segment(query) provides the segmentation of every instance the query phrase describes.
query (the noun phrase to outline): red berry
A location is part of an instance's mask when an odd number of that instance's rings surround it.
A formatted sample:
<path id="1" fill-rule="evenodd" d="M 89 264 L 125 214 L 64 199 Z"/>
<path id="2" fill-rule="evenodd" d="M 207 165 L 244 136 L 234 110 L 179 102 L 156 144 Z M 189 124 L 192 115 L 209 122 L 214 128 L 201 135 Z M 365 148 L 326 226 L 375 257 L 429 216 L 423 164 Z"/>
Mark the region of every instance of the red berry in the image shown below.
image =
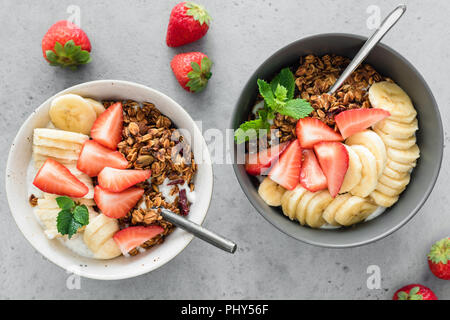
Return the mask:
<path id="1" fill-rule="evenodd" d="M 114 234 L 113 239 L 117 244 L 124 255 L 126 255 L 133 249 L 147 241 L 162 233 L 165 230 L 160 226 L 152 225 L 147 227 L 141 226 L 135 226 L 126 228 L 119 231 Z"/>
<path id="2" fill-rule="evenodd" d="M 101 187 L 105 190 L 112 192 L 121 192 L 134 185 L 140 182 L 147 180 L 151 175 L 151 170 L 127 170 L 105 167 L 98 176 L 98 182 Z"/>
<path id="3" fill-rule="evenodd" d="M 300 184 L 306 189 L 311 192 L 314 192 L 328 188 L 327 187 L 327 180 L 314 153 L 314 151 L 310 149 L 303 149 L 303 160 L 300 175 Z"/>
<path id="4" fill-rule="evenodd" d="M 171 67 L 176 78 L 181 86 L 186 90 L 190 92 L 199 92 L 205 88 L 212 74 L 210 71 L 212 64 L 211 60 L 204 54 L 200 52 L 191 52 L 187 53 L 182 53 L 175 56 L 174 57 L 171 62 Z"/>
<path id="5" fill-rule="evenodd" d="M 116 192 L 110 192 L 101 188 L 100 186 L 96 186 L 94 190 L 94 199 L 97 206 L 98 206 L 102 213 L 111 218 L 119 219 L 127 215 L 127 214 L 136 204 L 142 197 L 144 193 L 144 189 L 140 188 L 130 188 L 122 192 L 114 193 Z"/>
<path id="6" fill-rule="evenodd" d="M 283 187 L 289 190 L 293 190 L 299 183 L 300 172 L 301 168 L 302 156 L 302 150 L 298 141 L 299 140 L 293 140 L 286 149 L 281 155 L 278 161 L 272 168 L 269 173 L 269 178 Z"/>
<path id="7" fill-rule="evenodd" d="M 284 151 L 288 144 L 288 142 L 286 142 L 276 145 L 261 151 L 258 153 L 251 154 L 247 154 L 246 157 L 245 169 L 248 174 L 253 175 L 260 175 L 266 171 L 269 167 L 279 159 L 280 154 Z"/>
<path id="8" fill-rule="evenodd" d="M 311 148 L 317 143 L 323 141 L 342 141 L 343 139 L 341 135 L 337 133 L 332 129 L 320 120 L 315 118 L 308 117 L 298 120 L 296 127 L 296 134 L 302 148 Z"/>
<path id="9" fill-rule="evenodd" d="M 118 144 L 122 138 L 123 116 L 123 110 L 122 105 L 119 101 L 106 109 L 96 120 L 93 125 L 91 129 L 91 136 L 95 141 L 112 150 L 116 150 Z"/>
<path id="10" fill-rule="evenodd" d="M 335 121 L 339 130 L 341 134 L 344 139 L 354 134 L 362 131 L 370 127 L 380 121 L 390 116 L 390 114 L 387 110 L 373 108 L 369 109 L 363 108 L 365 109 L 353 109 L 344 111 L 335 116 Z"/>
<path id="11" fill-rule="evenodd" d="M 89 39 L 84 31 L 76 25 L 66 20 L 56 22 L 54 25 L 53 24 L 44 36 L 42 40 L 42 49 L 44 58 L 53 66 L 69 67 L 74 69 L 79 65 L 89 63 L 91 60 L 90 54 L 91 46 Z"/>
<path id="12" fill-rule="evenodd" d="M 208 31 L 211 18 L 203 6 L 190 2 L 182 2 L 173 7 L 170 17 L 166 38 L 166 42 L 169 47 L 176 47 L 193 42 L 203 37 Z"/>
<path id="13" fill-rule="evenodd" d="M 438 300 L 438 299 L 431 289 L 422 285 L 418 284 L 412 284 L 405 286 L 398 290 L 394 293 L 393 300 Z"/>
<path id="14" fill-rule="evenodd" d="M 444 238 L 433 245 L 428 255 L 428 262 L 430 269 L 435 276 L 441 279 L 450 280 L 450 238 Z"/>

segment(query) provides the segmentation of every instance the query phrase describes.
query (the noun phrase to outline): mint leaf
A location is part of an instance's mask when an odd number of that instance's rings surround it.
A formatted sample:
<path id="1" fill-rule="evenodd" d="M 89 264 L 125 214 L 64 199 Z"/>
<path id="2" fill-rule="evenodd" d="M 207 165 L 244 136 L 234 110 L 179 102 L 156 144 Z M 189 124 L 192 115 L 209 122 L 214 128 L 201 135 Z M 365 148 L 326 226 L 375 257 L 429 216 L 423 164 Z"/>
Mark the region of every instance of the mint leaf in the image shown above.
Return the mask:
<path id="1" fill-rule="evenodd" d="M 284 105 L 285 102 L 287 98 L 287 89 L 283 86 L 279 84 L 278 85 L 275 90 L 274 93 L 276 99 L 277 107 L 280 105 Z"/>
<path id="2" fill-rule="evenodd" d="M 278 85 L 280 85 L 286 88 L 287 90 L 287 99 L 292 99 L 294 98 L 295 86 L 295 79 L 293 74 L 290 70 L 289 68 L 285 68 L 280 71 L 281 72 L 274 77 L 270 84 L 273 92 L 274 91 L 275 92 Z"/>
<path id="3" fill-rule="evenodd" d="M 83 224 L 82 224 L 77 221 L 73 219 L 71 219 L 68 229 L 68 232 L 67 232 L 69 239 L 75 234 L 76 234 L 81 227 L 83 227 Z"/>
<path id="4" fill-rule="evenodd" d="M 70 198 L 66 196 L 60 196 L 62 197 L 58 197 L 55 199 L 59 207 L 64 210 L 68 210 L 72 209 L 75 205 L 75 202 Z"/>
<path id="5" fill-rule="evenodd" d="M 274 94 L 270 85 L 265 81 L 261 79 L 258 79 L 257 82 L 260 94 L 262 96 L 269 107 L 272 108 L 275 106 L 275 99 Z"/>
<path id="6" fill-rule="evenodd" d="M 69 230 L 72 219 L 72 214 L 70 210 L 63 210 L 59 212 L 57 218 L 57 226 L 58 232 L 64 235 L 69 233 Z"/>
<path id="7" fill-rule="evenodd" d="M 259 136 L 260 130 L 264 130 L 266 131 L 270 129 L 270 124 L 263 120 L 264 119 L 259 118 L 259 119 L 248 121 L 240 125 L 240 127 L 235 131 L 235 135 L 234 135 L 236 143 L 239 144 L 249 140 L 255 139 Z"/>
<path id="8" fill-rule="evenodd" d="M 294 99 L 286 102 L 286 104 L 281 108 L 277 110 L 277 112 L 283 115 L 293 117 L 291 118 L 298 119 L 303 118 L 308 116 L 313 110 L 313 109 L 308 101 L 301 99 Z"/>
<path id="9" fill-rule="evenodd" d="M 73 216 L 76 221 L 83 225 L 87 225 L 89 222 L 89 212 L 86 206 L 85 205 L 81 205 L 76 207 L 75 208 L 73 211 Z"/>

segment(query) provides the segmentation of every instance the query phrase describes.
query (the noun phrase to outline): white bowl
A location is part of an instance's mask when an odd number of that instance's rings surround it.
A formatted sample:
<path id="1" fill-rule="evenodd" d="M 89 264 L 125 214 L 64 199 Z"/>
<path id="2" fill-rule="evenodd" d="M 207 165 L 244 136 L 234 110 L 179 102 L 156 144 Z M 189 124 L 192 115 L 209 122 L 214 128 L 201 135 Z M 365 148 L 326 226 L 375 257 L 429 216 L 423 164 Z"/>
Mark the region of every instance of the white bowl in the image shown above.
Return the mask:
<path id="1" fill-rule="evenodd" d="M 134 277 L 157 269 L 178 255 L 193 239 L 192 235 L 178 228 L 166 238 L 163 244 L 154 247 L 134 257 L 127 257 L 121 256 L 111 260 L 97 260 L 83 257 L 75 253 L 56 240 L 47 239 L 28 201 L 30 180 L 27 176 L 27 169 L 29 165 L 32 153 L 32 138 L 34 128 L 45 127 L 50 120 L 48 113 L 50 103 L 55 97 L 68 93 L 75 93 L 85 97 L 101 100 L 123 100 L 128 99 L 140 102 L 146 101 L 151 102 L 164 114 L 169 117 L 178 128 L 186 130 L 192 137 L 192 148 L 195 158 L 198 162 L 198 171 L 195 178 L 196 201 L 192 205 L 188 218 L 195 223 L 201 224 L 206 216 L 212 195 L 213 183 L 212 167 L 206 144 L 199 129 L 186 111 L 177 103 L 165 95 L 153 89 L 132 82 L 112 80 L 102 80 L 89 82 L 74 86 L 63 91 L 50 98 L 37 108 L 28 118 L 21 127 L 13 142 L 8 159 L 6 171 L 6 189 L 9 205 L 13 216 L 20 230 L 33 247 L 48 259 L 57 265 L 69 271 L 84 277 L 103 280 L 114 280 Z"/>

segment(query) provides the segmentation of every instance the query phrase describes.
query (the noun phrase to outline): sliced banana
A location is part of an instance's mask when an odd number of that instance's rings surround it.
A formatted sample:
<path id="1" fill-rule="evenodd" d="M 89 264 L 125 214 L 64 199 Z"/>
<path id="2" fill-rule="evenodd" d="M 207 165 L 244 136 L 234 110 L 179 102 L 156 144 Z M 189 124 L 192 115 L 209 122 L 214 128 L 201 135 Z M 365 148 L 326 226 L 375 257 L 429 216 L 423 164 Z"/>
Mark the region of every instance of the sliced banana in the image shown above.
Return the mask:
<path id="1" fill-rule="evenodd" d="M 378 205 L 384 207 L 390 207 L 395 204 L 398 200 L 398 196 L 389 196 L 378 191 L 374 191 L 370 196 L 371 199 Z"/>
<path id="2" fill-rule="evenodd" d="M 349 226 L 360 222 L 364 220 L 372 213 L 378 208 L 365 199 L 357 196 L 353 196 L 344 202 L 342 206 L 336 211 L 335 218 L 336 222 L 344 226 Z"/>
<path id="3" fill-rule="evenodd" d="M 307 191 L 307 190 L 300 186 L 297 186 L 294 190 L 285 192 L 283 195 L 281 202 L 282 209 L 284 214 L 290 218 L 292 220 L 295 218 L 297 206 L 301 198 Z"/>
<path id="4" fill-rule="evenodd" d="M 394 188 L 386 185 L 380 182 L 379 182 L 375 190 L 379 192 L 388 196 L 394 197 L 399 195 L 403 192 L 405 188 L 397 189 Z"/>
<path id="5" fill-rule="evenodd" d="M 418 129 L 418 122 L 415 118 L 412 123 L 408 124 L 398 122 L 392 120 L 388 118 L 378 122 L 373 127 L 395 138 L 402 139 L 407 139 L 413 136 Z"/>
<path id="6" fill-rule="evenodd" d="M 69 150 L 77 152 L 79 154 L 81 150 L 82 146 L 81 144 L 59 140 L 50 139 L 46 138 L 43 138 L 35 136 L 33 139 L 33 144 L 35 145 L 47 147 L 56 148 L 65 150 Z"/>
<path id="7" fill-rule="evenodd" d="M 408 116 L 390 116 L 389 119 L 402 123 L 408 124 L 410 123 L 416 118 L 417 114 L 413 113 Z"/>
<path id="8" fill-rule="evenodd" d="M 406 139 L 401 139 L 395 138 L 391 136 L 376 128 L 372 129 L 378 134 L 385 144 L 387 148 L 388 147 L 399 149 L 403 149 L 402 150 L 411 148 L 415 143 L 416 145 L 416 138 L 414 134 L 410 137 Z"/>
<path id="9" fill-rule="evenodd" d="M 98 116 L 104 112 L 105 110 L 105 109 L 104 105 L 100 102 L 90 98 L 84 98 L 92 107 Z"/>
<path id="10" fill-rule="evenodd" d="M 77 160 L 79 156 L 79 152 L 71 150 L 65 150 L 57 148 L 40 146 L 38 145 L 34 145 L 33 147 L 33 151 L 35 154 L 56 158 L 68 160 Z"/>
<path id="11" fill-rule="evenodd" d="M 377 164 L 375 156 L 365 147 L 360 145 L 354 145 L 350 147 L 356 152 L 356 153 L 360 159 L 362 166 L 362 177 L 358 185 L 357 185 L 349 191 L 353 195 L 363 198 L 367 197 L 376 187 L 378 181 Z"/>
<path id="12" fill-rule="evenodd" d="M 410 164 L 415 162 L 420 156 L 420 151 L 417 145 L 415 145 L 410 148 L 405 150 L 403 150 L 392 148 L 388 148 L 387 153 L 389 158 L 397 162 L 405 164 Z"/>
<path id="13" fill-rule="evenodd" d="M 96 119 L 97 115 L 90 103 L 80 96 L 73 94 L 65 94 L 54 99 L 51 103 L 49 113 L 51 121 L 56 127 L 63 130 L 85 134 L 89 134 L 92 126 Z"/>
<path id="14" fill-rule="evenodd" d="M 317 193 L 312 193 L 314 192 L 307 191 L 301 198 L 298 204 L 296 211 L 296 218 L 302 226 L 306 224 L 306 218 L 307 210 L 309 203 Z"/>
<path id="15" fill-rule="evenodd" d="M 406 175 L 410 175 L 409 174 L 408 172 L 400 172 L 396 171 L 391 168 L 387 166 L 386 165 L 385 171 L 384 169 L 383 175 L 385 175 L 392 178 L 397 179 L 401 179 L 405 178 Z"/>
<path id="16" fill-rule="evenodd" d="M 44 139 L 48 139 L 79 144 L 82 145 L 85 141 L 89 139 L 89 136 L 83 134 L 67 131 L 57 129 L 43 128 L 34 128 L 34 137 Z"/>
<path id="17" fill-rule="evenodd" d="M 281 204 L 281 199 L 283 195 L 286 191 L 286 189 L 276 183 L 269 178 L 265 177 L 263 181 L 259 186 L 258 191 L 258 193 L 263 200 L 270 206 L 280 206 Z"/>
<path id="18" fill-rule="evenodd" d="M 372 84 L 369 90 L 369 98 L 371 105 L 375 108 L 380 108 L 389 111 L 392 117 L 401 118 L 410 117 L 417 114 L 415 109 L 410 98 L 403 89 L 393 82 L 384 81 Z"/>
<path id="19" fill-rule="evenodd" d="M 350 146 L 355 145 L 361 145 L 367 148 L 376 158 L 377 172 L 378 177 L 381 176 L 386 164 L 387 158 L 386 148 L 384 143 L 382 139 L 378 135 L 378 134 L 371 130 L 366 130 L 355 134 L 346 139 L 346 144 Z"/>
<path id="20" fill-rule="evenodd" d="M 386 175 L 382 175 L 380 179 L 379 178 L 379 183 L 383 183 L 383 184 L 395 189 L 403 189 L 409 184 L 410 180 L 410 174 L 407 174 L 405 177 L 398 179 L 393 178 L 389 177 Z"/>
<path id="21" fill-rule="evenodd" d="M 327 190 L 322 190 L 315 195 L 310 201 L 307 207 L 306 214 L 306 224 L 313 228 L 318 228 L 325 224 L 325 220 L 322 217 L 323 213 L 325 209 L 333 200 L 333 198 Z"/>
<path id="22" fill-rule="evenodd" d="M 119 229 L 118 223 L 116 219 L 109 218 L 102 214 L 100 214 L 92 220 L 86 227 L 83 239 L 88 248 L 93 252 L 95 257 L 99 259 L 110 259 L 120 255 L 121 253 L 116 243 L 116 249 L 114 246 L 115 242 L 112 238 L 113 236 Z M 112 242 L 109 240 L 113 240 Z"/>
<path id="23" fill-rule="evenodd" d="M 355 187 L 361 181 L 362 175 L 362 165 L 360 159 L 356 153 L 353 149 L 346 145 L 344 145 L 348 151 L 349 159 L 349 165 L 342 184 L 341 186 L 340 193 L 344 193 L 349 191 Z"/>
<path id="24" fill-rule="evenodd" d="M 417 165 L 415 161 L 410 163 L 401 163 L 388 158 L 387 165 L 387 167 L 391 168 L 391 169 L 400 173 L 402 172 L 404 173 L 408 172 Z"/>
<path id="25" fill-rule="evenodd" d="M 346 201 L 352 197 L 353 196 L 349 193 L 345 193 L 345 194 L 338 195 L 327 207 L 324 211 L 322 216 L 325 221 L 329 224 L 335 226 L 339 226 L 335 219 L 335 215 L 337 211 Z"/>
<path id="26" fill-rule="evenodd" d="M 57 227 L 57 218 L 58 214 L 61 210 L 60 208 L 48 209 L 42 208 L 37 207 L 34 211 L 34 212 L 41 222 L 45 228 L 44 232 L 49 239 L 51 239 L 63 236 L 58 232 Z"/>

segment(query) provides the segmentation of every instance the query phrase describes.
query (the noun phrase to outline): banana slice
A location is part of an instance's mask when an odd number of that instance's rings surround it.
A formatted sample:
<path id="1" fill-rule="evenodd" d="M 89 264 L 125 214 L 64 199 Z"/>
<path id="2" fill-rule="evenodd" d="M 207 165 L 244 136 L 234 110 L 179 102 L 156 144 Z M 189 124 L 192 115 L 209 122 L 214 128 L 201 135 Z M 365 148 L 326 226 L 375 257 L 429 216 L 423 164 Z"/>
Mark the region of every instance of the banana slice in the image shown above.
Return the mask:
<path id="1" fill-rule="evenodd" d="M 326 208 L 323 213 L 323 216 L 322 216 L 325 221 L 331 225 L 335 226 L 339 226 L 335 219 L 335 215 L 337 211 L 346 201 L 352 197 L 353 196 L 349 193 L 345 193 L 345 194 L 338 195 Z"/>
<path id="2" fill-rule="evenodd" d="M 401 139 L 395 138 L 391 136 L 376 128 L 372 128 L 380 137 L 383 141 L 385 143 L 386 147 L 389 147 L 403 150 L 411 148 L 415 143 L 416 145 L 416 138 L 414 134 L 410 137 L 406 139 Z"/>
<path id="3" fill-rule="evenodd" d="M 46 138 L 36 137 L 36 135 L 33 139 L 33 144 L 36 145 L 40 146 L 56 148 L 66 150 L 74 151 L 78 153 L 79 154 L 81 150 L 82 146 L 81 144 L 63 141 L 59 140 L 55 140 Z"/>
<path id="4" fill-rule="evenodd" d="M 66 94 L 54 99 L 51 103 L 49 113 L 51 121 L 56 127 L 63 130 L 85 134 L 89 134 L 92 126 L 96 119 L 97 115 L 90 103 L 80 96 L 73 94 Z"/>
<path id="5" fill-rule="evenodd" d="M 34 210 L 34 212 L 41 222 L 45 228 L 44 232 L 49 239 L 57 238 L 63 236 L 58 232 L 57 227 L 57 218 L 58 214 L 61 210 L 60 208 L 50 209 L 42 209 L 38 207 Z"/>
<path id="6" fill-rule="evenodd" d="M 395 171 L 399 172 L 399 173 L 403 172 L 404 173 L 408 172 L 413 168 L 416 166 L 416 161 L 409 163 L 406 164 L 398 162 L 393 160 L 388 157 L 387 166 L 388 167 Z"/>
<path id="7" fill-rule="evenodd" d="M 318 228 L 325 224 L 325 220 L 322 217 L 323 213 L 325 209 L 333 200 L 333 198 L 327 190 L 324 190 L 317 193 L 310 201 L 307 207 L 306 214 L 306 224 L 313 228 Z"/>
<path id="8" fill-rule="evenodd" d="M 410 180 L 410 174 L 407 174 L 406 176 L 400 179 L 397 179 L 389 177 L 386 175 L 382 175 L 380 179 L 379 178 L 379 183 L 383 183 L 383 184 L 395 189 L 403 189 L 409 184 Z"/>
<path id="9" fill-rule="evenodd" d="M 372 213 L 378 208 L 365 199 L 357 196 L 352 196 L 340 206 L 335 215 L 336 222 L 344 226 L 349 226 L 360 222 L 364 220 Z"/>
<path id="10" fill-rule="evenodd" d="M 388 148 L 387 153 L 389 158 L 395 161 L 400 163 L 407 164 L 414 163 L 420 156 L 420 151 L 417 145 L 415 145 L 409 149 L 403 150 L 392 148 Z"/>
<path id="11" fill-rule="evenodd" d="M 403 192 L 405 188 L 397 189 L 394 188 L 386 185 L 380 182 L 379 182 L 375 190 L 378 191 L 383 194 L 389 196 L 394 197 L 399 195 Z"/>
<path id="12" fill-rule="evenodd" d="M 417 114 L 413 113 L 408 116 L 392 116 L 392 115 L 388 118 L 391 120 L 406 124 L 408 124 L 410 123 L 416 118 Z"/>
<path id="13" fill-rule="evenodd" d="M 308 208 L 309 203 L 317 193 L 318 192 L 314 193 L 313 192 L 307 191 L 301 198 L 298 204 L 296 211 L 296 218 L 300 223 L 301 225 L 305 225 L 306 221 L 307 208 Z"/>
<path id="14" fill-rule="evenodd" d="M 366 130 L 355 134 L 346 139 L 346 144 L 351 146 L 354 145 L 361 145 L 367 148 L 376 158 L 377 172 L 378 177 L 381 176 L 386 164 L 387 158 L 386 148 L 384 143 L 382 139 L 378 135 L 378 134 L 371 130 Z"/>
<path id="15" fill-rule="evenodd" d="M 294 190 L 285 192 L 283 195 L 281 202 L 282 209 L 284 214 L 290 218 L 292 221 L 295 217 L 296 213 L 296 209 L 301 198 L 307 191 L 307 190 L 300 186 L 297 186 Z"/>
<path id="16" fill-rule="evenodd" d="M 83 239 L 88 248 L 93 252 L 95 257 L 99 259 L 110 259 L 120 255 L 120 249 L 114 247 L 115 242 L 112 237 L 119 229 L 118 223 L 116 219 L 109 218 L 102 214 L 100 214 L 92 220 L 86 227 Z M 113 240 L 114 244 L 110 241 Z"/>
<path id="17" fill-rule="evenodd" d="M 362 177 L 358 185 L 357 185 L 349 191 L 353 195 L 358 196 L 364 198 L 368 196 L 376 187 L 378 181 L 377 164 L 375 156 L 365 147 L 360 145 L 354 145 L 350 147 L 356 152 L 356 153 L 360 159 L 362 166 Z"/>
<path id="18" fill-rule="evenodd" d="M 46 128 L 34 128 L 34 137 L 45 139 L 49 139 L 54 140 L 74 143 L 82 145 L 85 141 L 90 138 L 86 135 L 82 134 L 63 130 Z"/>
<path id="19" fill-rule="evenodd" d="M 384 207 L 390 207 L 395 204 L 398 200 L 398 196 L 389 196 L 378 191 L 374 191 L 370 196 L 371 199 L 378 205 Z"/>
<path id="20" fill-rule="evenodd" d="M 258 191 L 258 193 L 263 200 L 270 206 L 280 206 L 281 204 L 281 199 L 283 195 L 286 191 L 287 190 L 273 181 L 269 178 L 266 177 L 263 181 L 259 186 Z"/>
<path id="21" fill-rule="evenodd" d="M 407 139 L 413 136 L 418 129 L 418 122 L 415 118 L 411 124 L 399 123 L 388 118 L 378 122 L 373 127 L 395 138 L 402 139 Z"/>
<path id="22" fill-rule="evenodd" d="M 70 150 L 66 150 L 57 148 L 34 145 L 33 148 L 33 152 L 36 154 L 42 155 L 44 156 L 56 158 L 68 160 L 77 160 L 79 156 L 79 152 L 74 151 Z"/>
<path id="23" fill-rule="evenodd" d="M 389 111 L 392 117 L 398 118 L 402 118 L 414 116 L 415 117 L 417 113 L 414 107 L 410 98 L 403 89 L 396 84 L 392 82 L 383 81 L 372 84 L 369 90 L 369 100 L 373 107 L 383 109 Z"/>
<path id="24" fill-rule="evenodd" d="M 385 171 L 384 169 L 383 175 L 385 175 L 392 178 L 397 179 L 401 179 L 406 178 L 404 177 L 410 174 L 407 172 L 400 172 L 396 171 L 391 168 L 387 166 L 386 165 Z"/>
<path id="25" fill-rule="evenodd" d="M 349 159 L 349 165 L 342 184 L 341 186 L 340 193 L 344 193 L 349 191 L 355 187 L 361 181 L 362 175 L 362 165 L 360 160 L 358 156 L 354 150 L 346 145 L 344 145 L 348 151 Z"/>
<path id="26" fill-rule="evenodd" d="M 105 109 L 104 105 L 100 102 L 90 98 L 84 98 L 92 107 L 98 116 L 104 112 L 105 110 Z"/>

